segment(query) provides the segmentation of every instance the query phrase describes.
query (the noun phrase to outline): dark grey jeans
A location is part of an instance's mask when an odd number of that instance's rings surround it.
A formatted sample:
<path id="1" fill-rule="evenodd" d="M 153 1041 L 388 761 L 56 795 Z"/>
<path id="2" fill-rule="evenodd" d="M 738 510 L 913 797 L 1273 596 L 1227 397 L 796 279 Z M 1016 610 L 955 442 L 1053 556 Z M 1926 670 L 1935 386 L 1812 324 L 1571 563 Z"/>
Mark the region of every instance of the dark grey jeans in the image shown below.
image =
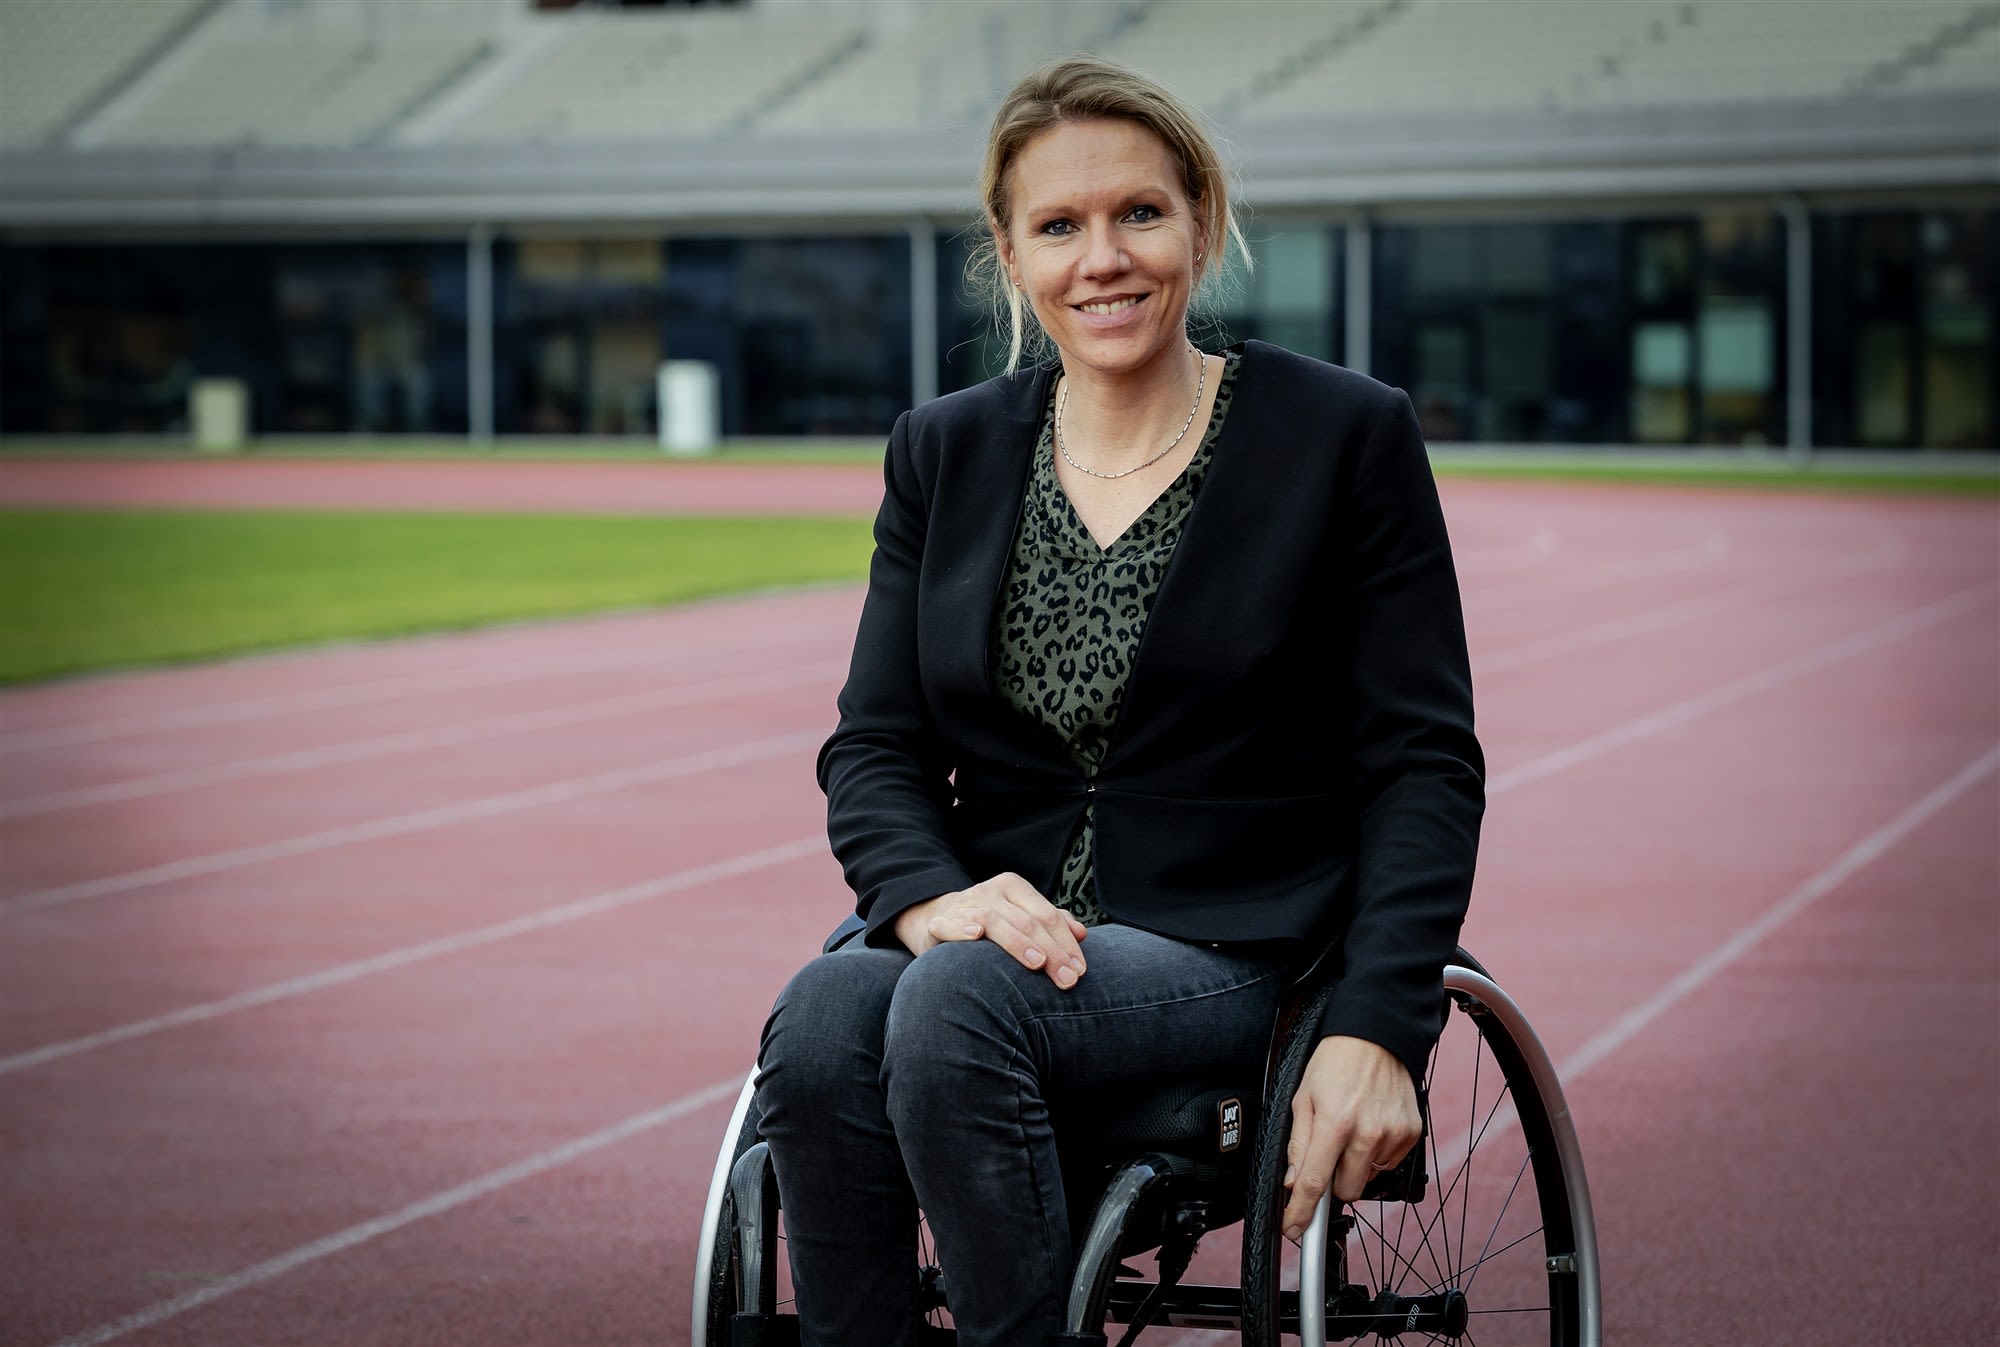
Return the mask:
<path id="1" fill-rule="evenodd" d="M 805 1347 L 903 1347 L 911 1340 L 917 1209 L 925 1212 L 950 1291 L 953 1316 L 963 1347 L 1037 1347 L 1059 1324 L 1072 1266 L 1072 1238 L 1052 1124 L 1086 1126 L 1090 1117 L 1150 1088 L 1199 1075 L 1259 1080 L 1283 981 L 1279 967 L 1261 958 L 1171 940 L 1127 927 L 1099 926 L 1084 941 L 1089 972 L 1067 993 L 987 941 L 944 944 L 915 960 L 904 951 L 848 947 L 810 962 L 782 993 L 763 1034 L 757 1102 L 775 1163 Z"/>

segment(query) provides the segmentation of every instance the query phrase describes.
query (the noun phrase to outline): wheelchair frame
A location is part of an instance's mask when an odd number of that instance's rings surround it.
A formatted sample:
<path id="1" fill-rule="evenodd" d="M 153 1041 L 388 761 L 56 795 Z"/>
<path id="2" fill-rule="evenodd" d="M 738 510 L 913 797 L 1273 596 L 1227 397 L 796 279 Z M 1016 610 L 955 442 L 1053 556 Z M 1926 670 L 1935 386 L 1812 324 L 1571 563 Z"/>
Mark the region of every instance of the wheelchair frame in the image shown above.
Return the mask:
<path id="1" fill-rule="evenodd" d="M 1420 1202 L 1425 1195 L 1427 1157 L 1440 1171 L 1459 1165 L 1470 1202 L 1470 1150 L 1489 1134 L 1518 1126 L 1527 1152 L 1513 1189 L 1531 1174 L 1541 1225 L 1500 1252 L 1540 1234 L 1549 1295 L 1548 1340 L 1552 1347 L 1602 1347 L 1602 1306 L 1594 1221 L 1579 1143 L 1555 1068 L 1521 1008 L 1462 948 L 1443 973 L 1448 1015 L 1464 1014 L 1505 1077 L 1505 1092 L 1480 1122 L 1476 1087 L 1467 1156 L 1447 1160 L 1437 1151 L 1427 1115 L 1426 1138 L 1397 1169 L 1379 1175 L 1352 1209 L 1327 1195 L 1301 1238 L 1297 1291 L 1280 1290 L 1278 1217 L 1290 1108 L 1262 1108 L 1248 1174 L 1241 1277 L 1236 1287 L 1177 1284 L 1195 1245 L 1208 1232 L 1205 1201 L 1174 1194 L 1189 1184 L 1193 1161 L 1156 1151 L 1135 1155 L 1116 1167 L 1080 1246 L 1060 1343 L 1103 1345 L 1105 1325 L 1153 1324 L 1240 1330 L 1245 1344 L 1274 1347 L 1288 1334 L 1305 1347 L 1374 1335 L 1386 1340 L 1462 1341 L 1477 1310 L 1466 1294 L 1488 1254 L 1484 1248 L 1460 1285 L 1428 1285 L 1416 1296 L 1392 1293 L 1386 1241 L 1376 1290 L 1349 1281 L 1348 1242 L 1365 1203 Z M 692 1347 L 779 1347 L 796 1342 L 796 1322 L 774 1313 L 778 1249 L 775 1174 L 751 1123 L 755 1072 L 738 1097 L 711 1176 L 696 1255 Z M 1308 981 L 1286 1006 L 1268 1072 L 1267 1100 L 1289 1101 L 1311 1049 L 1319 1008 L 1332 987 Z M 1165 1231 L 1158 1282 L 1122 1276 L 1140 1214 Z M 944 1279 L 932 1267 L 919 1296 L 929 1309 L 946 1306 Z M 919 1344 L 955 1343 L 952 1330 L 925 1325 Z M 1439 1283 L 1452 1280 L 1429 1250 Z M 1509 1094 L 1514 1098 L 1511 1117 L 1499 1116 Z"/>

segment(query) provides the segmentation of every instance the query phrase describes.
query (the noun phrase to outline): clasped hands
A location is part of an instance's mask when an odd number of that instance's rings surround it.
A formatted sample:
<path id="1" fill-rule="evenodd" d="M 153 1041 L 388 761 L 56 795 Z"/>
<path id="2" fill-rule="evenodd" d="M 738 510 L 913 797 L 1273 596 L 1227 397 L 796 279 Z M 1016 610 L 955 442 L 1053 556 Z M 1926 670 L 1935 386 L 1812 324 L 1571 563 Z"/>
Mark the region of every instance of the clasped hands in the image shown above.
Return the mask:
<path id="1" fill-rule="evenodd" d="M 1290 1194 L 1280 1224 L 1287 1238 L 1298 1240 L 1318 1203 L 1329 1189 L 1340 1202 L 1356 1202 L 1374 1173 L 1397 1165 L 1421 1139 L 1422 1122 L 1410 1073 L 1394 1055 L 1370 1040 L 1335 1034 L 1321 1040 L 1311 1057 L 1292 1103 L 1292 1122 L 1284 1183 Z M 893 925 L 898 939 L 917 957 L 940 943 L 989 939 L 1000 946 L 1025 967 L 1046 973 L 1061 989 L 1072 988 L 1088 969 L 1081 948 L 1089 930 L 1051 902 L 1022 877 L 1010 872 L 909 907 Z"/>

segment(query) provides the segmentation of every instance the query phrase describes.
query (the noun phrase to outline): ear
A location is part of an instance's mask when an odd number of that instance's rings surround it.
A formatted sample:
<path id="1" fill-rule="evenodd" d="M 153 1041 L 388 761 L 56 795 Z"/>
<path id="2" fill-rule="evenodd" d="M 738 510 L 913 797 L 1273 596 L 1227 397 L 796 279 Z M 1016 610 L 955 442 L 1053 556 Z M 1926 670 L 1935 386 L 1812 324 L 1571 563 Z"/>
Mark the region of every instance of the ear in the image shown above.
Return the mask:
<path id="1" fill-rule="evenodd" d="M 1015 269 L 1016 259 L 1013 247 L 1007 232 L 998 221 L 989 215 L 988 223 L 995 245 L 997 257 L 1006 274 L 1010 285 L 1018 285 L 1018 274 Z"/>

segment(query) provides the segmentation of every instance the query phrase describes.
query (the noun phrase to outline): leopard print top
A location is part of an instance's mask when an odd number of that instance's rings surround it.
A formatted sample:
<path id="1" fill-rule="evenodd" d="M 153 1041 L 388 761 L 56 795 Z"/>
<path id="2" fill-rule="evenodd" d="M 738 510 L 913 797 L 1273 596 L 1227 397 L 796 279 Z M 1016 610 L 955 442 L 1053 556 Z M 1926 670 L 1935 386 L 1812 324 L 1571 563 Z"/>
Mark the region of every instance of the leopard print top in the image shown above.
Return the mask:
<path id="1" fill-rule="evenodd" d="M 1087 780 L 1094 778 L 1112 739 L 1127 680 L 1158 588 L 1213 457 L 1213 449 L 1234 393 L 1239 356 L 1227 352 L 1207 430 L 1187 467 L 1109 547 L 1100 548 L 1074 510 L 1056 475 L 1052 428 L 1056 383 L 1053 379 L 992 635 L 994 681 L 1001 694 L 1018 712 L 1051 728 L 1064 739 Z M 1087 803 L 1061 865 L 1054 901 L 1088 926 L 1110 920 L 1097 899 L 1093 865 L 1094 805 Z"/>

